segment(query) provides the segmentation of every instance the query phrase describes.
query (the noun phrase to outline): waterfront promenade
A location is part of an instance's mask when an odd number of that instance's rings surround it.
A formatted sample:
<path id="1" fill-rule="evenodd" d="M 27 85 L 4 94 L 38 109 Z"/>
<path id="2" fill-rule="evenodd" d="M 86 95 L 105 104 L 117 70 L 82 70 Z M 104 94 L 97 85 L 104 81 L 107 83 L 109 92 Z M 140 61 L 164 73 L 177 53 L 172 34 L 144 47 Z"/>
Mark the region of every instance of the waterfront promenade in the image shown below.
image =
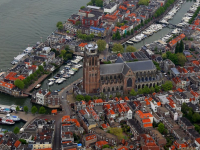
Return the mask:
<path id="1" fill-rule="evenodd" d="M 42 82 L 48 75 L 49 74 L 45 74 L 43 75 L 36 81 L 32 84 L 26 89 L 25 88 L 24 93 L 29 94 L 30 94 L 30 90 L 31 92 L 37 85 L 38 84 Z"/>

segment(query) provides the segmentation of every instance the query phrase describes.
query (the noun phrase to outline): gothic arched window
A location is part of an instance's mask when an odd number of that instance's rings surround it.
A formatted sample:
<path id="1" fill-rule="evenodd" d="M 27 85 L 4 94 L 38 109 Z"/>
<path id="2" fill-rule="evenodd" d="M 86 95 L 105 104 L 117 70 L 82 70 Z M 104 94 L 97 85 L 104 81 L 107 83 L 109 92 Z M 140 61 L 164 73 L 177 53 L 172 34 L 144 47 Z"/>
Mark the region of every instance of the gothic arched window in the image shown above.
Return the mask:
<path id="1" fill-rule="evenodd" d="M 127 87 L 132 87 L 132 79 L 130 77 L 127 81 Z"/>

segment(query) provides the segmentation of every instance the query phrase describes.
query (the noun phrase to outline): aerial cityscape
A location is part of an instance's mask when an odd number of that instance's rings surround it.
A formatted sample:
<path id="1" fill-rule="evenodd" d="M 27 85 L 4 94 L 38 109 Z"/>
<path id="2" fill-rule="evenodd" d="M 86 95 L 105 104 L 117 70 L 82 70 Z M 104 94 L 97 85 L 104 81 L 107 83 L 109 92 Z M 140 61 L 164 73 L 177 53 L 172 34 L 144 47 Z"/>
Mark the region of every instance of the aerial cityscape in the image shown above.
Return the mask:
<path id="1" fill-rule="evenodd" d="M 0 39 L 1 46 L 0 65 L 0 150 L 122 150 L 200 150 L 200 38 L 200 0 L 114 0 L 110 1 L 100 0 L 66 2 L 62 1 L 57 2 L 27 1 L 21 0 L 17 3 L 12 0 L 7 1 L 1 0 L 0 5 L 0 20 L 4 20 L 0 24 L 0 31 L 2 35 Z M 30 19 L 31 23 L 24 26 L 22 25 Z M 11 28 L 11 21 L 17 25 Z M 42 25 L 44 19 L 49 20 Z M 6 41 L 12 36 L 12 40 Z"/>

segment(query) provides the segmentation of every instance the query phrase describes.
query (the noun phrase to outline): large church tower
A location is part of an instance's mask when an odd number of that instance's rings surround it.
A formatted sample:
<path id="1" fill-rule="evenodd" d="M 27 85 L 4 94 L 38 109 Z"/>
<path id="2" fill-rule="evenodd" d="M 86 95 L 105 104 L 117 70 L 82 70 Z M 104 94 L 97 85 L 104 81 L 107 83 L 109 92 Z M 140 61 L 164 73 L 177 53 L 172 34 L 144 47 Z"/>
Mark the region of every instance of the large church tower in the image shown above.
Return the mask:
<path id="1" fill-rule="evenodd" d="M 98 52 L 98 48 L 97 44 L 89 44 L 85 46 L 84 58 L 83 63 L 83 87 L 84 91 L 88 94 L 91 93 L 97 93 L 100 87 L 100 65 Z"/>

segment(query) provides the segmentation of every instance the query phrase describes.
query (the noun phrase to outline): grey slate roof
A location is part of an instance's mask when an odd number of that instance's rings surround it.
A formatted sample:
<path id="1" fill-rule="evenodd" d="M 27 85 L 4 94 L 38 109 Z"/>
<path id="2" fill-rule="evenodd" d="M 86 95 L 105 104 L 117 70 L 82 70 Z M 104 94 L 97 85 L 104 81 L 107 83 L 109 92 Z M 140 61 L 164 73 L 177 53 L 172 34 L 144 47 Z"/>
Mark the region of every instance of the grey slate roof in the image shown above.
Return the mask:
<path id="1" fill-rule="evenodd" d="M 131 68 L 131 69 L 133 72 L 136 71 L 151 70 L 156 69 L 156 68 L 152 60 L 144 60 L 146 61 L 142 61 L 130 62 L 126 64 Z"/>
<path id="2" fill-rule="evenodd" d="M 124 65 L 123 63 L 115 63 L 113 64 L 106 64 L 100 65 L 100 75 L 113 74 L 122 73 L 122 72 Z"/>
<path id="3" fill-rule="evenodd" d="M 153 60 L 146 60 L 144 61 L 138 61 L 134 62 L 122 63 L 106 64 L 100 65 L 100 75 L 113 74 L 121 73 L 126 74 L 128 71 L 130 67 L 133 72 L 136 71 L 151 70 L 156 69 L 156 68 L 153 62 L 151 61 Z"/>
<path id="4" fill-rule="evenodd" d="M 124 67 L 122 72 L 125 76 L 130 68 L 125 62 Z"/>
<path id="5" fill-rule="evenodd" d="M 124 62 L 121 57 L 118 57 L 115 63 L 123 63 Z"/>

